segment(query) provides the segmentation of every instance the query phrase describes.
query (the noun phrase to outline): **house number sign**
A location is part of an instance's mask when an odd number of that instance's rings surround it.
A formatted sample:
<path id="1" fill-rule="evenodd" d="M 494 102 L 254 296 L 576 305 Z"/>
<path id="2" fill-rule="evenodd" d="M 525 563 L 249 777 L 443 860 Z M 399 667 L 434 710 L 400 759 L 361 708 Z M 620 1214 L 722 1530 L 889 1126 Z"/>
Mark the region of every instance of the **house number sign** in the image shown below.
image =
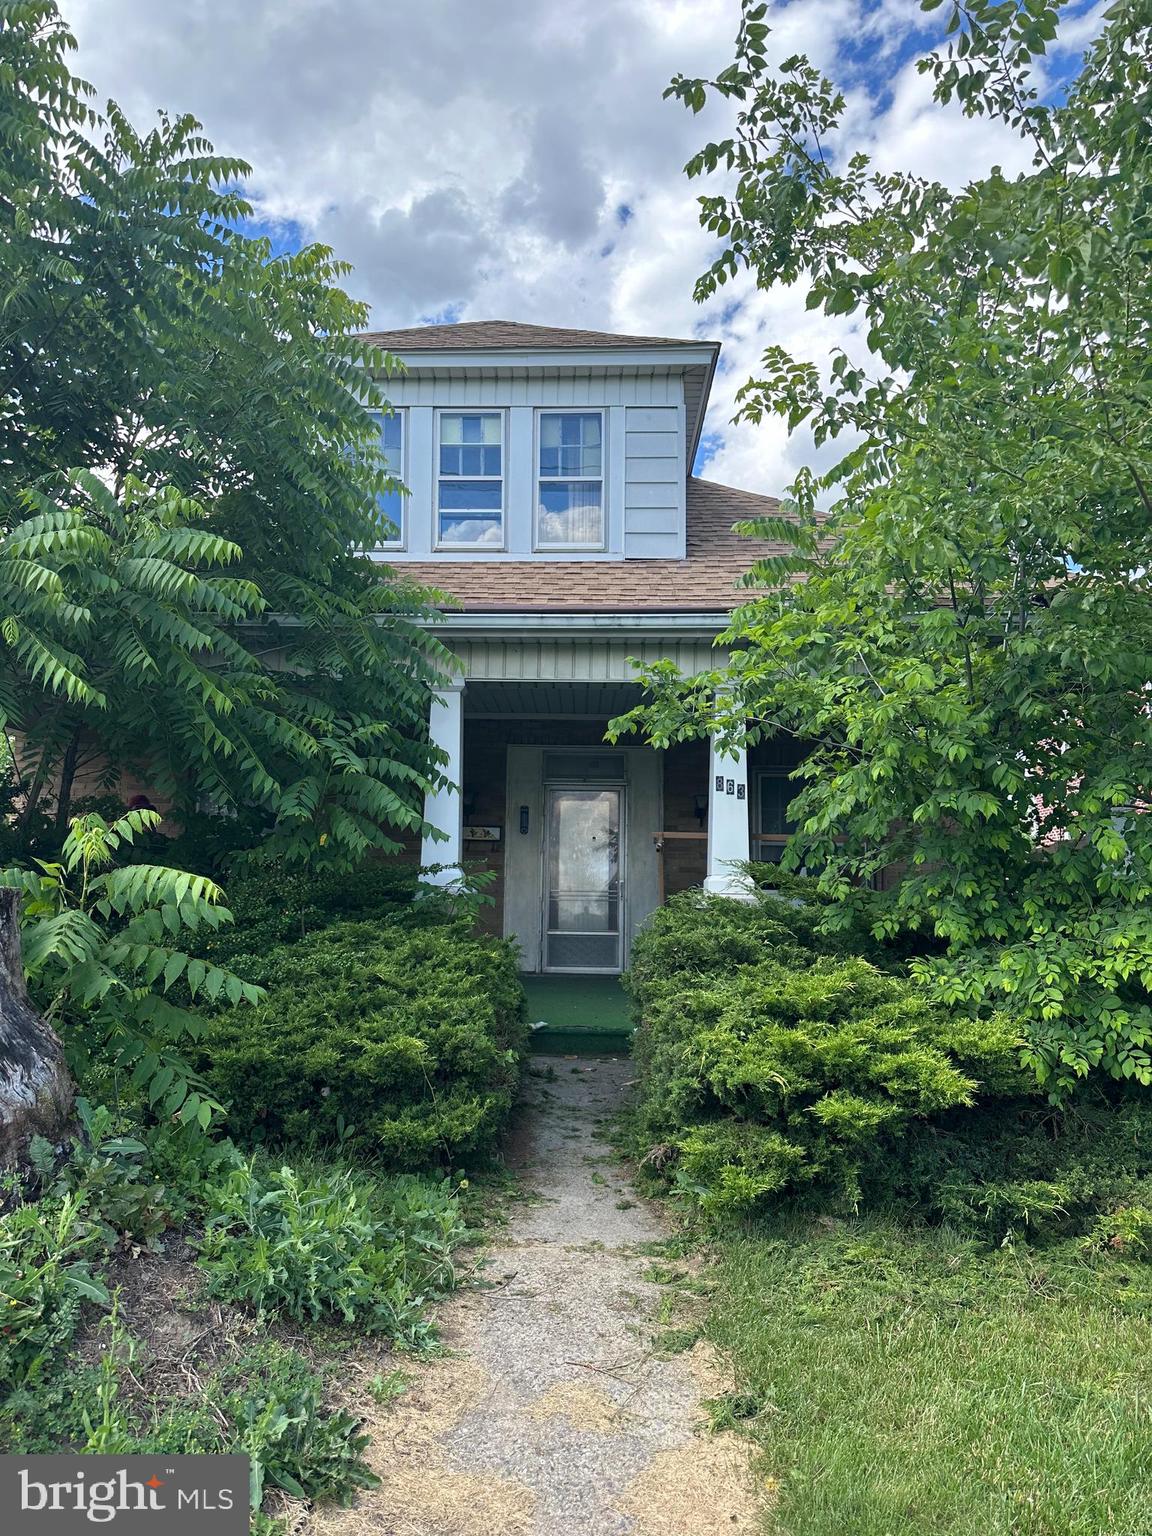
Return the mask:
<path id="1" fill-rule="evenodd" d="M 730 778 L 726 780 L 723 775 L 715 775 L 715 789 L 718 794 L 736 795 L 737 800 L 744 800 L 746 796 L 746 785 L 742 782 L 737 784 L 735 780 Z"/>

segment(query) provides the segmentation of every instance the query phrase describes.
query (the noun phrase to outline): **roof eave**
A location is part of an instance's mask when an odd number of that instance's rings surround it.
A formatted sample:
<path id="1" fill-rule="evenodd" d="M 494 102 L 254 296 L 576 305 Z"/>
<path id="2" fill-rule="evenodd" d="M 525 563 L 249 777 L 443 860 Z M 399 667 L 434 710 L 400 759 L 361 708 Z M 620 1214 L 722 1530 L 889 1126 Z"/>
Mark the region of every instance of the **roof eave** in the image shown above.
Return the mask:
<path id="1" fill-rule="evenodd" d="M 692 477 L 698 449 L 719 359 L 720 343 L 714 343 L 712 356 L 707 368 L 707 373 L 701 393 L 699 407 L 694 421 L 691 425 L 691 438 L 685 461 L 687 475 Z"/>
<path id="2" fill-rule="evenodd" d="M 522 368 L 558 367 L 594 364 L 615 368 L 657 363 L 679 363 L 686 367 L 714 365 L 720 349 L 720 342 L 644 343 L 627 346 L 586 345 L 564 346 L 496 346 L 449 348 L 441 346 L 424 348 L 406 347 L 391 349 L 388 353 L 406 366 L 433 367 L 446 370 L 479 367 Z"/>

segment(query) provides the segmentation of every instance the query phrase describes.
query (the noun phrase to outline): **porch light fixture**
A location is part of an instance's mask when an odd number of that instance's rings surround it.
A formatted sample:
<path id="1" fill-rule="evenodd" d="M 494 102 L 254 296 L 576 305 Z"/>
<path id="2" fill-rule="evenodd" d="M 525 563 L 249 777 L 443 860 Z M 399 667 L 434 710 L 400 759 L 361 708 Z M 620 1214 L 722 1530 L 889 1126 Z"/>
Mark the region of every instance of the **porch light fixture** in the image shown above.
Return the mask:
<path id="1" fill-rule="evenodd" d="M 696 794 L 694 798 L 694 814 L 700 827 L 702 828 L 707 818 L 708 810 L 708 796 L 705 794 Z"/>

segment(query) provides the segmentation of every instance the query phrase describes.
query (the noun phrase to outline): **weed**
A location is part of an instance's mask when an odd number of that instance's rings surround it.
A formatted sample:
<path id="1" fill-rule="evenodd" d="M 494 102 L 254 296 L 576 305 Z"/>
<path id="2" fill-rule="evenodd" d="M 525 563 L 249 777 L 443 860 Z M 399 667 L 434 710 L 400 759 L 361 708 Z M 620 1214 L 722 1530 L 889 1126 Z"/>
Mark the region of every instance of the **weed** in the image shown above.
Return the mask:
<path id="1" fill-rule="evenodd" d="M 83 1302 L 107 1303 L 110 1299 L 104 1282 L 93 1270 L 93 1264 L 103 1260 L 106 1249 L 105 1235 L 99 1224 L 88 1216 L 83 1195 L 71 1191 L 59 1197 L 47 1197 L 34 1204 L 20 1205 L 0 1218 L 0 1386 L 10 1387 L 38 1380 L 76 1335 Z"/>
<path id="2" fill-rule="evenodd" d="M 374 1401 L 383 1404 L 393 1401 L 402 1396 L 410 1387 L 410 1378 L 402 1371 L 397 1369 L 386 1373 L 377 1373 L 369 1384 L 368 1390 Z"/>
<path id="3" fill-rule="evenodd" d="M 656 1263 L 649 1266 L 643 1273 L 643 1278 L 653 1284 L 664 1286 L 680 1285 L 686 1278 L 686 1272 L 662 1264 Z"/>
<path id="4" fill-rule="evenodd" d="M 431 1184 L 411 1176 L 369 1180 L 338 1166 L 307 1171 L 270 1167 L 254 1159 L 233 1172 L 215 1191 L 200 1254 L 211 1294 L 249 1306 L 259 1316 L 281 1316 L 297 1321 L 335 1321 L 389 1336 L 405 1347 L 420 1348 L 432 1340 L 433 1330 L 425 1315 L 427 1301 L 450 1290 L 456 1281 L 451 1252 L 465 1236 L 455 1197 L 448 1184 Z"/>
<path id="5" fill-rule="evenodd" d="M 765 1412 L 766 1405 L 763 1399 L 755 1394 L 733 1392 L 703 1401 L 710 1431 L 716 1433 L 745 1427 Z"/>

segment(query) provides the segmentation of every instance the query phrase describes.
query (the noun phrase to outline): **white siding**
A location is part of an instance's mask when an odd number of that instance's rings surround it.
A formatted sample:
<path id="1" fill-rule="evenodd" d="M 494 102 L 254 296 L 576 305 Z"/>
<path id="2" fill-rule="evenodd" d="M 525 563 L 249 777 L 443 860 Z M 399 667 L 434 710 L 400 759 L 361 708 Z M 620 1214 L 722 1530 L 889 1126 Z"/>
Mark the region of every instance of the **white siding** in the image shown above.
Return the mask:
<path id="1" fill-rule="evenodd" d="M 685 676 L 725 664 L 726 653 L 705 640 L 638 637 L 620 640 L 581 639 L 467 640 L 444 637 L 460 661 L 460 671 L 467 681 L 532 682 L 564 684 L 574 682 L 633 683 L 637 680 L 632 658 L 646 664 L 662 659 L 671 659 Z M 572 707 L 558 703 L 558 713 Z"/>

